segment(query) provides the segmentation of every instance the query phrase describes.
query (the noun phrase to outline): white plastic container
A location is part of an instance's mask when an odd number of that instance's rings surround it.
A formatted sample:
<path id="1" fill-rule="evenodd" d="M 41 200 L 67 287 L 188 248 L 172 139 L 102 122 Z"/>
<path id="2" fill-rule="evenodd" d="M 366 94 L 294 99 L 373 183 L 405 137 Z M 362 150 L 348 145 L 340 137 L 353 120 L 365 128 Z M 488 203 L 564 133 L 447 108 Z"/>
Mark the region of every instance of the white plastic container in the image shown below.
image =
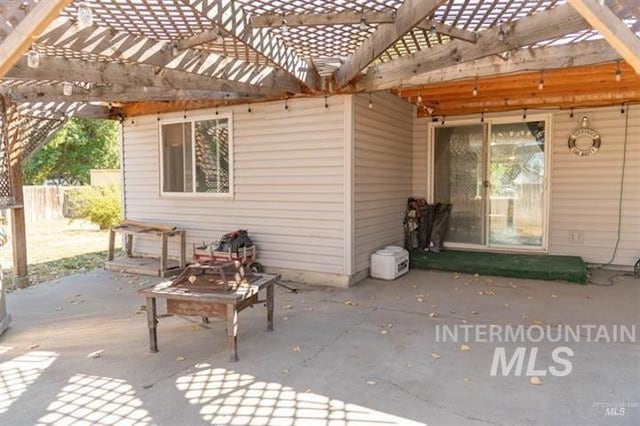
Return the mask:
<path id="1" fill-rule="evenodd" d="M 371 265 L 370 269 L 371 277 L 386 280 L 393 280 L 408 272 L 409 268 L 409 255 L 407 250 L 397 246 L 389 246 L 377 251 L 371 255 Z"/>

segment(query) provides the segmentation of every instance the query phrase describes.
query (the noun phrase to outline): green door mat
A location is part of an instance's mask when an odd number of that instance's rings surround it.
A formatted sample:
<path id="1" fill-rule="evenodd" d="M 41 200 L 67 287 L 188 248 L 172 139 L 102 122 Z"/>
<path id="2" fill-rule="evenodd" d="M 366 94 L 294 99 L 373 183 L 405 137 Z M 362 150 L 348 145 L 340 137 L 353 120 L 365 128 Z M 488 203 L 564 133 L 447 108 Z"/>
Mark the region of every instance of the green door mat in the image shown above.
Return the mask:
<path id="1" fill-rule="evenodd" d="M 427 269 L 448 271 L 473 274 L 544 280 L 562 280 L 582 284 L 587 284 L 587 271 L 586 266 L 582 258 L 577 256 L 561 256 L 475 252 L 453 251 L 447 250 L 436 253 L 414 250 L 411 254 L 411 267 L 417 269 Z"/>

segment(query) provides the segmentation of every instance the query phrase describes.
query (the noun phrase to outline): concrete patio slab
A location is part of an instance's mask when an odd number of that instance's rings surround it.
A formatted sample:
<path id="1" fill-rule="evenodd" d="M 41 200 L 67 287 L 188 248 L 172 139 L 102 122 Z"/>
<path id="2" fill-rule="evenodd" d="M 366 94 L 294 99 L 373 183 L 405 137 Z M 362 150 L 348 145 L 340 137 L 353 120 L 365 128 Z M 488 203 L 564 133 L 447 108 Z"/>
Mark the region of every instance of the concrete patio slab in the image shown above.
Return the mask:
<path id="1" fill-rule="evenodd" d="M 14 323 L 0 339 L 0 425 L 65 424 L 139 424 L 180 425 L 218 424 L 387 425 L 423 424 L 444 425 L 566 425 L 640 425 L 640 347 L 636 330 L 640 327 L 640 283 L 632 278 L 616 279 L 611 287 L 461 275 L 417 270 L 393 282 L 367 280 L 351 289 L 301 287 L 298 294 L 277 288 L 275 332 L 266 332 L 265 310 L 258 306 L 240 314 L 239 363 L 229 363 L 223 322 L 214 321 L 206 327 L 194 318 L 171 317 L 159 320 L 159 354 L 149 354 L 145 314 L 137 312 L 144 301 L 134 294 L 141 287 L 159 280 L 97 271 L 9 293 L 7 300 Z M 636 327 L 635 341 L 619 343 L 587 342 L 583 329 L 581 342 L 484 343 L 476 339 L 439 342 L 436 335 L 444 326 L 481 325 L 488 328 L 539 325 L 572 324 Z M 550 355 L 559 345 L 571 348 L 571 373 L 563 377 L 548 374 L 535 386 L 525 374 L 489 375 L 497 346 L 511 354 L 518 347 L 526 347 L 528 364 L 532 348 L 538 348 L 534 368 L 563 367 Z M 101 351 L 99 358 L 86 358 L 94 351 Z"/>

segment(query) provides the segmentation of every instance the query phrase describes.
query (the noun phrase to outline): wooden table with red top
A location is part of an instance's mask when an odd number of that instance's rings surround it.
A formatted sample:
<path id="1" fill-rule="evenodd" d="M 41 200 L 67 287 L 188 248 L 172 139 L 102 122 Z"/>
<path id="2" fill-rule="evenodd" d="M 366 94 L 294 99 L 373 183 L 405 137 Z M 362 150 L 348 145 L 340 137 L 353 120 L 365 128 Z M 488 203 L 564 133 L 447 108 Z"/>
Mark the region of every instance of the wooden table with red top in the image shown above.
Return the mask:
<path id="1" fill-rule="evenodd" d="M 249 284 L 239 286 L 234 292 L 207 292 L 171 286 L 172 281 L 164 282 L 138 291 L 139 295 L 146 298 L 147 321 L 149 330 L 150 352 L 158 352 L 157 333 L 158 316 L 157 311 L 157 298 L 166 300 L 168 315 L 198 316 L 204 318 L 214 317 L 225 320 L 230 354 L 230 361 L 234 362 L 238 360 L 237 342 L 238 330 L 238 314 L 243 310 L 256 304 L 266 302 L 267 320 L 267 331 L 273 331 L 273 321 L 275 284 L 280 279 L 280 275 L 268 274 L 254 274 L 258 277 Z M 262 290 L 266 290 L 266 300 L 259 300 L 259 295 Z"/>

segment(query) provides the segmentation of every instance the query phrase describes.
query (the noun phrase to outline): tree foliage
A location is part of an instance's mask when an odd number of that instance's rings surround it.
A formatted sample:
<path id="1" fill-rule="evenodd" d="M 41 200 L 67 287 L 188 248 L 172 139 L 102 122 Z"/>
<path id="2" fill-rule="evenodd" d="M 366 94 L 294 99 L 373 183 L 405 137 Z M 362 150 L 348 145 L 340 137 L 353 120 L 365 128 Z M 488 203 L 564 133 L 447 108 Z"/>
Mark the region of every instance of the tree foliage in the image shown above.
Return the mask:
<path id="1" fill-rule="evenodd" d="M 71 118 L 63 128 L 56 132 L 49 142 L 35 153 L 24 166 L 24 184 L 31 185 L 43 184 L 47 181 L 82 184 L 88 184 L 90 180 L 90 169 L 119 168 L 118 126 L 118 122 L 107 120 L 88 120 Z"/>

